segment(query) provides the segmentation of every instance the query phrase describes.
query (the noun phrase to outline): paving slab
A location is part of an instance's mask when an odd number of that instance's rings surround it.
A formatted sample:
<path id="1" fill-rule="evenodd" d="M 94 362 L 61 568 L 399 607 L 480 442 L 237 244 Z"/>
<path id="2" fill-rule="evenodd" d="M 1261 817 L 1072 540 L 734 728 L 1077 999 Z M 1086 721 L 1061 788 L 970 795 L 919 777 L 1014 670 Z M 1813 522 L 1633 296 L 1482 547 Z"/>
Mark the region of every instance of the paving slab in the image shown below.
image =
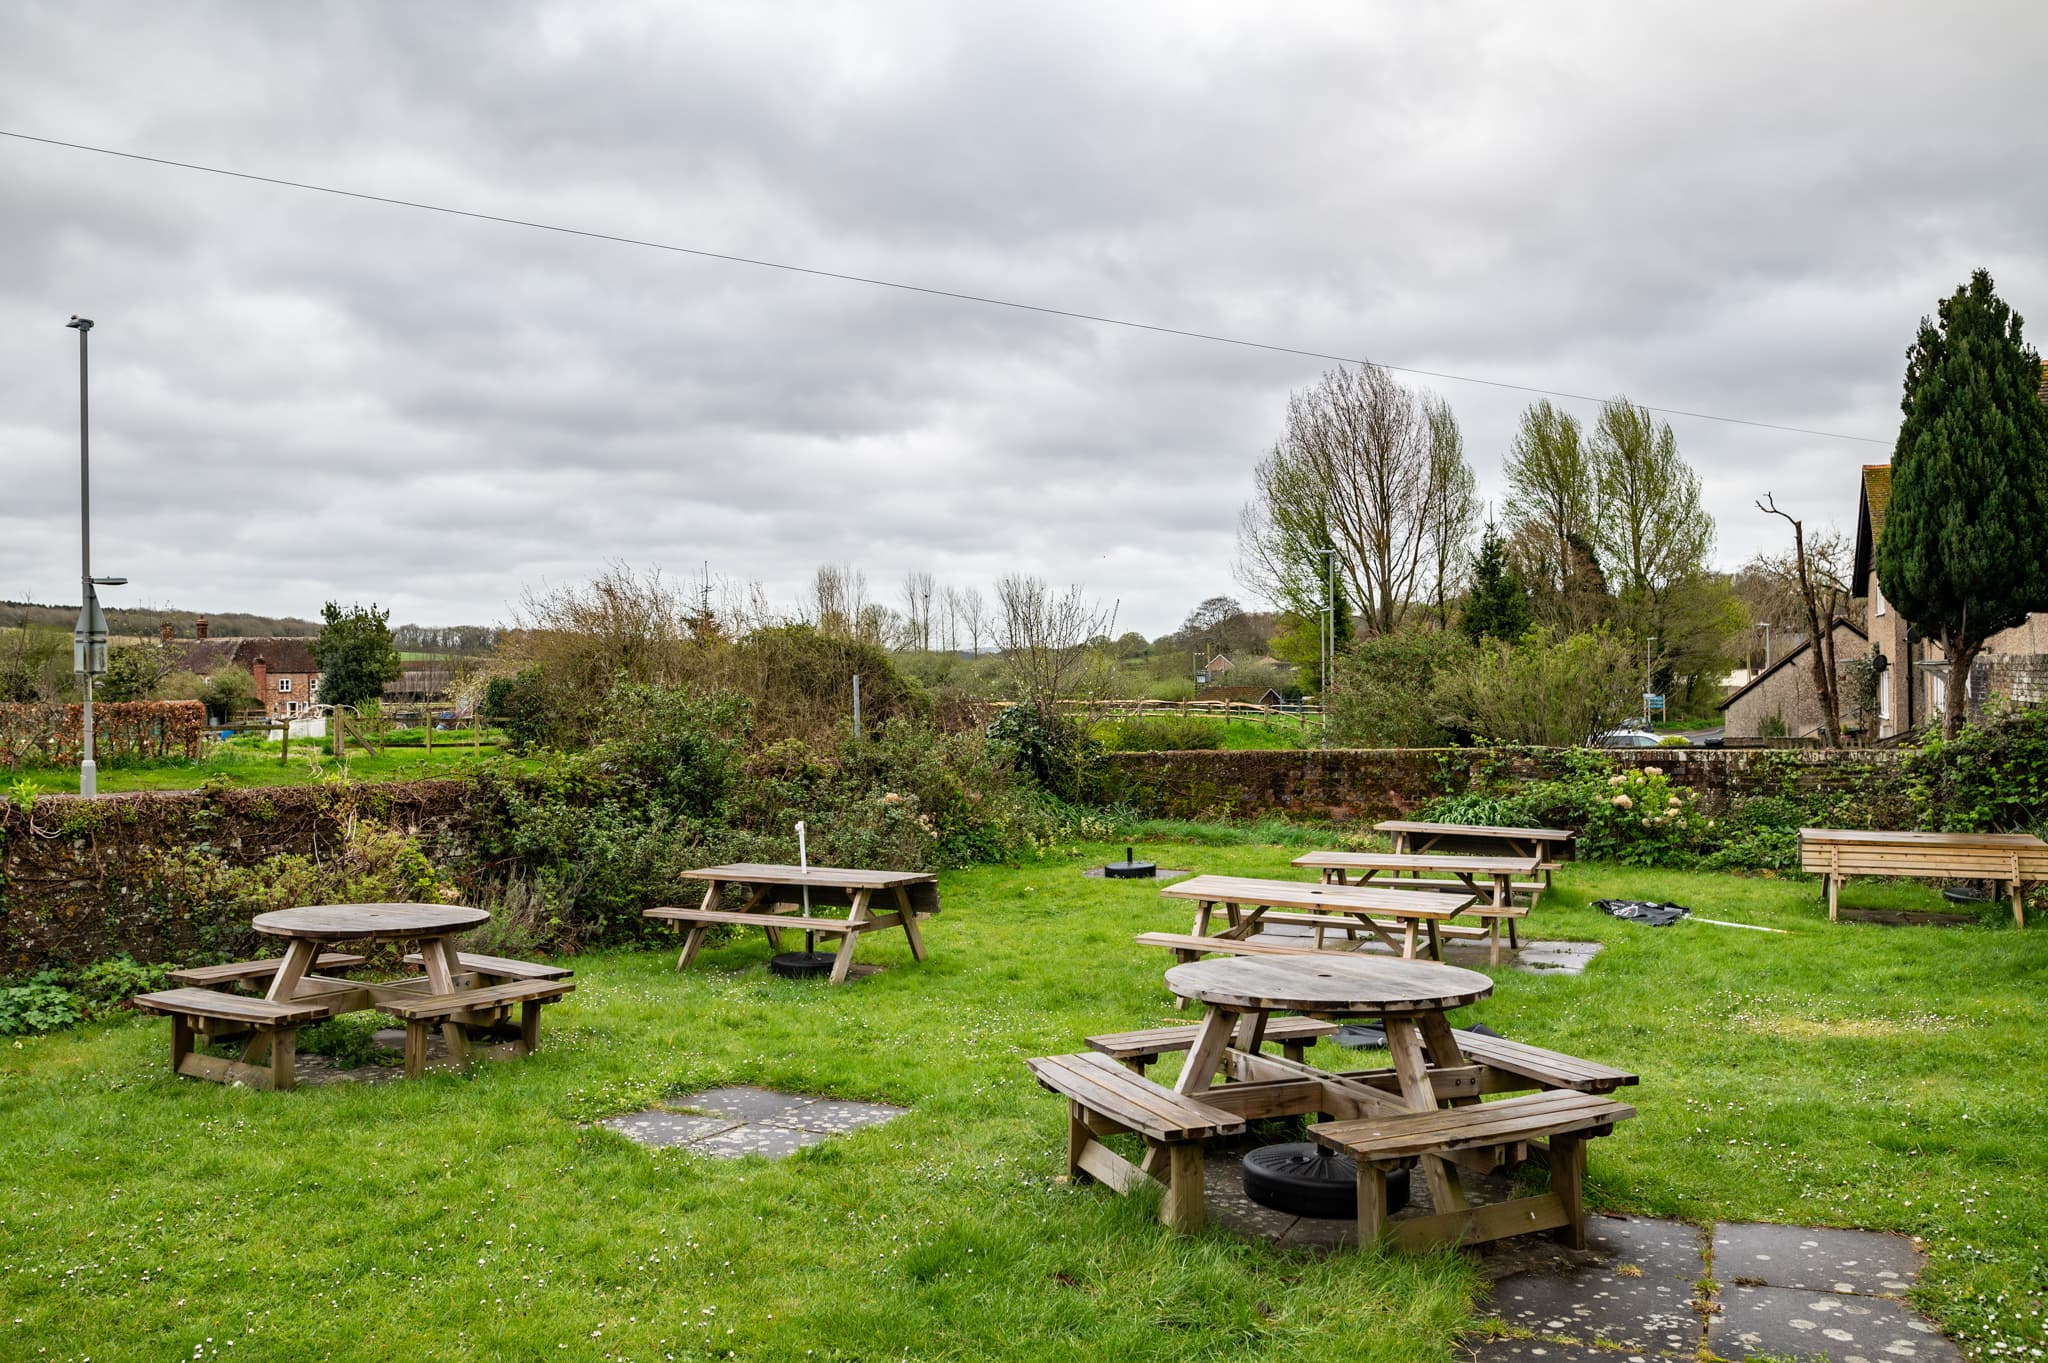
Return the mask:
<path id="1" fill-rule="evenodd" d="M 1714 1276 L 1723 1283 L 1881 1296 L 1900 1296 L 1916 1282 L 1925 1259 L 1908 1237 L 1884 1232 L 1753 1223 L 1723 1223 L 1714 1227 Z"/>
<path id="2" fill-rule="evenodd" d="M 1511 954 L 1510 965 L 1514 969 L 1529 973 L 1569 975 L 1582 975 L 1587 966 L 1603 949 L 1604 944 L 1598 942 L 1545 941 L 1527 942 L 1517 951 Z"/>
<path id="3" fill-rule="evenodd" d="M 739 1124 L 728 1118 L 700 1116 L 654 1109 L 604 1119 L 599 1124 L 615 1131 L 642 1145 L 663 1148 L 687 1145 L 704 1137 L 735 1128 Z"/>
<path id="4" fill-rule="evenodd" d="M 889 1105 L 841 1100 L 820 1099 L 802 1103 L 781 1114 L 762 1119 L 765 1123 L 827 1134 L 841 1134 L 886 1122 L 904 1114 L 908 1109 Z"/>
<path id="5" fill-rule="evenodd" d="M 1466 1347 L 1472 1363 L 1650 1363 L 1654 1360 L 1677 1357 L 1646 1352 L 1628 1352 L 1540 1339 L 1489 1339 L 1469 1342 Z"/>
<path id="6" fill-rule="evenodd" d="M 676 1097 L 668 1100 L 672 1105 L 742 1120 L 757 1120 L 783 1116 L 798 1107 L 816 1101 L 808 1096 L 782 1093 L 753 1086 L 730 1086 Z"/>
<path id="7" fill-rule="evenodd" d="M 1572 1268 L 1512 1275 L 1494 1284 L 1493 1312 L 1506 1324 L 1540 1333 L 1631 1350 L 1693 1352 L 1702 1338 L 1703 1322 L 1693 1306 L 1694 1285 L 1705 1275 L 1704 1240 L 1697 1228 L 1682 1222 L 1651 1219 L 1593 1217 L 1587 1223 L 1588 1248 L 1598 1261 Z"/>
<path id="8" fill-rule="evenodd" d="M 1930 1322 L 1902 1302 L 1893 1299 L 1724 1283 L 1707 1338 L 1713 1354 L 1738 1362 L 1753 1355 L 1803 1359 L 1827 1358 L 1836 1363 L 1962 1363 L 1962 1352 Z"/>
<path id="9" fill-rule="evenodd" d="M 722 1158 L 737 1158 L 753 1154 L 773 1159 L 786 1157 L 800 1149 L 822 1143 L 831 1138 L 825 1133 L 759 1123 L 748 1123 L 700 1139 L 688 1147 L 695 1152 Z"/>

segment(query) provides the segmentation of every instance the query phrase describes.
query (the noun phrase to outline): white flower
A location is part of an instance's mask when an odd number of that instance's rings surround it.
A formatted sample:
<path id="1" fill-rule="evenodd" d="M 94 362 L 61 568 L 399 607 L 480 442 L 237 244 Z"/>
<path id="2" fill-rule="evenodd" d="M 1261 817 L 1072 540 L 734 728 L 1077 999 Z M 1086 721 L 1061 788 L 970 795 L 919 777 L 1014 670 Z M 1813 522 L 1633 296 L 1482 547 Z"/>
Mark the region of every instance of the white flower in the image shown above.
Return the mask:
<path id="1" fill-rule="evenodd" d="M 1618 794 L 1612 798 L 1610 803 L 1617 808 L 1626 809 L 1632 808 L 1633 802 L 1627 794 Z"/>
<path id="2" fill-rule="evenodd" d="M 1641 769 L 1645 775 L 1657 776 L 1665 774 L 1660 766 L 1649 765 Z"/>

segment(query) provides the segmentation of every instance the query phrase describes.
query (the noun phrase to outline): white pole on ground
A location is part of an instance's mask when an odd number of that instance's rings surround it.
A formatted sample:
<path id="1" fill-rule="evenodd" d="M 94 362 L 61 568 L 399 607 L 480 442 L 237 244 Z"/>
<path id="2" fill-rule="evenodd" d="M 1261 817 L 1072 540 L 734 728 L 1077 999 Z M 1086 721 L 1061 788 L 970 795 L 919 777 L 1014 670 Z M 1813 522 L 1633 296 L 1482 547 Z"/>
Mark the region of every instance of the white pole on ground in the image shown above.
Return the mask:
<path id="1" fill-rule="evenodd" d="M 795 824 L 795 829 L 799 842 L 799 853 L 800 869 L 808 871 L 806 832 L 806 826 L 802 820 Z M 812 918 L 807 879 L 801 888 L 803 915 L 807 921 Z M 806 953 L 813 952 L 815 948 L 815 934 L 813 929 L 806 928 Z"/>

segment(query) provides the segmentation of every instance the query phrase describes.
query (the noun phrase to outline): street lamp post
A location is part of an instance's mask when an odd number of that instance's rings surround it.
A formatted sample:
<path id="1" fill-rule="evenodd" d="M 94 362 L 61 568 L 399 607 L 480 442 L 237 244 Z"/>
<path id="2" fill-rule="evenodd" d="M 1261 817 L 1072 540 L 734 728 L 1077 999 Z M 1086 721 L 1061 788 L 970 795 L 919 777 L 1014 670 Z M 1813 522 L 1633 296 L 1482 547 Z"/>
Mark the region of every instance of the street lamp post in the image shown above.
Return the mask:
<path id="1" fill-rule="evenodd" d="M 1653 693 L 1653 660 L 1654 648 L 1657 642 L 1657 636 L 1649 636 L 1646 640 L 1645 685 L 1643 697 L 1645 728 L 1651 727 L 1651 706 L 1650 699 Z"/>
<path id="2" fill-rule="evenodd" d="M 97 785 L 93 723 L 93 684 L 95 676 L 105 674 L 107 663 L 107 624 L 96 595 L 95 585 L 125 585 L 126 577 L 95 578 L 91 574 L 89 444 L 88 360 L 87 336 L 94 321 L 74 315 L 66 325 L 79 333 L 80 466 L 81 476 L 81 609 L 74 628 L 74 670 L 84 677 L 81 731 L 80 796 L 96 797 Z"/>

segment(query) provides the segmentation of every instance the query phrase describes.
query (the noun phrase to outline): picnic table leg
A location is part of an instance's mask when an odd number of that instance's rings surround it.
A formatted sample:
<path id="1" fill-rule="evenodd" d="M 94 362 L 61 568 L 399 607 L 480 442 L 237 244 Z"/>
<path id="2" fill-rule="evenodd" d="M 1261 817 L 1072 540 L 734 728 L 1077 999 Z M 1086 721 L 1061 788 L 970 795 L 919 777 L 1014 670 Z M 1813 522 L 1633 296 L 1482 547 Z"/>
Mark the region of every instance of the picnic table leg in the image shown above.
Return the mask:
<path id="1" fill-rule="evenodd" d="M 1390 1014 L 1383 1017 L 1383 1026 L 1403 1100 L 1410 1109 L 1423 1112 L 1436 1110 L 1438 1106 L 1434 1088 L 1428 1074 L 1428 1059 L 1416 1020 L 1408 1015 Z M 1441 1213 L 1462 1210 L 1468 1205 L 1457 1170 L 1439 1156 L 1423 1156 L 1420 1161 L 1431 1196 L 1434 1211 Z M 1457 1051 L 1454 1041 L 1449 1050 Z"/>
<path id="2" fill-rule="evenodd" d="M 541 1004 L 533 1000 L 524 1000 L 521 1005 L 520 1027 L 522 1054 L 530 1055 L 538 1050 L 539 1027 L 541 1012 Z"/>
<path id="3" fill-rule="evenodd" d="M 1235 1010 L 1216 1004 L 1209 1004 L 1185 1063 L 1175 1085 L 1175 1091 L 1184 1095 L 1199 1095 L 1211 1087 L 1224 1053 L 1228 1049 L 1238 1014 Z"/>
<path id="4" fill-rule="evenodd" d="M 1357 1169 L 1357 1199 L 1358 1233 L 1361 1248 L 1370 1247 L 1384 1236 L 1387 1217 L 1386 1169 L 1376 1165 L 1358 1164 Z"/>
<path id="5" fill-rule="evenodd" d="M 1455 1031 L 1442 1013 L 1423 1014 L 1418 1021 L 1422 1037 L 1430 1063 L 1437 1068 L 1455 1068 L 1467 1063 Z M 1480 1100 L 1476 1097 L 1449 1100 L 1448 1106 L 1467 1106 Z"/>
<path id="6" fill-rule="evenodd" d="M 318 952 L 318 944 L 305 939 L 293 938 L 288 946 L 284 959 L 264 996 L 269 1002 L 290 1002 L 299 983 L 309 971 Z"/>
<path id="7" fill-rule="evenodd" d="M 195 1032 L 188 1017 L 181 1014 L 172 1014 L 171 1065 L 174 1073 L 181 1073 L 184 1060 L 193 1053 Z"/>
<path id="8" fill-rule="evenodd" d="M 1403 919 L 1404 929 L 1404 941 L 1401 954 L 1404 959 L 1416 959 L 1417 929 L 1416 920 L 1412 918 Z"/>
<path id="9" fill-rule="evenodd" d="M 454 977 L 459 969 L 451 938 L 443 936 L 420 941 L 422 961 L 429 981 L 429 992 L 435 994 L 455 993 Z M 441 1023 L 441 1030 L 451 1063 L 460 1066 L 468 1061 L 467 1037 L 463 1024 L 450 1018 Z"/>
<path id="10" fill-rule="evenodd" d="M 869 910 L 870 890 L 863 888 L 854 892 L 848 918 L 849 930 L 843 934 L 828 981 L 836 985 L 844 982 L 849 973 L 860 932 L 854 925 L 867 923 L 872 916 Z"/>
<path id="11" fill-rule="evenodd" d="M 675 968 L 680 971 L 690 964 L 700 949 L 705 938 L 708 924 L 692 924 L 686 929 L 684 942 Z M 714 881 L 709 883 L 699 906 L 700 910 L 713 910 L 717 905 L 720 888 L 719 883 Z"/>
<path id="12" fill-rule="evenodd" d="M 1576 1134 L 1559 1134 L 1551 1137 L 1549 1156 L 1552 1192 L 1559 1199 L 1567 1220 L 1555 1233 L 1556 1238 L 1575 1250 L 1585 1248 L 1583 1190 L 1586 1156 L 1584 1141 Z"/>
<path id="13" fill-rule="evenodd" d="M 1201 936 L 1207 936 L 1214 906 L 1214 901 L 1202 900 L 1197 903 L 1196 917 L 1192 935 Z"/>
<path id="14" fill-rule="evenodd" d="M 270 1085 L 273 1091 L 286 1091 L 295 1087 L 295 1067 L 296 1033 L 295 1028 L 273 1029 L 270 1047 Z"/>
<path id="15" fill-rule="evenodd" d="M 927 953 L 919 931 L 906 887 L 899 885 L 894 888 L 902 920 L 902 924 L 910 945 L 914 960 L 921 962 L 926 959 Z"/>

